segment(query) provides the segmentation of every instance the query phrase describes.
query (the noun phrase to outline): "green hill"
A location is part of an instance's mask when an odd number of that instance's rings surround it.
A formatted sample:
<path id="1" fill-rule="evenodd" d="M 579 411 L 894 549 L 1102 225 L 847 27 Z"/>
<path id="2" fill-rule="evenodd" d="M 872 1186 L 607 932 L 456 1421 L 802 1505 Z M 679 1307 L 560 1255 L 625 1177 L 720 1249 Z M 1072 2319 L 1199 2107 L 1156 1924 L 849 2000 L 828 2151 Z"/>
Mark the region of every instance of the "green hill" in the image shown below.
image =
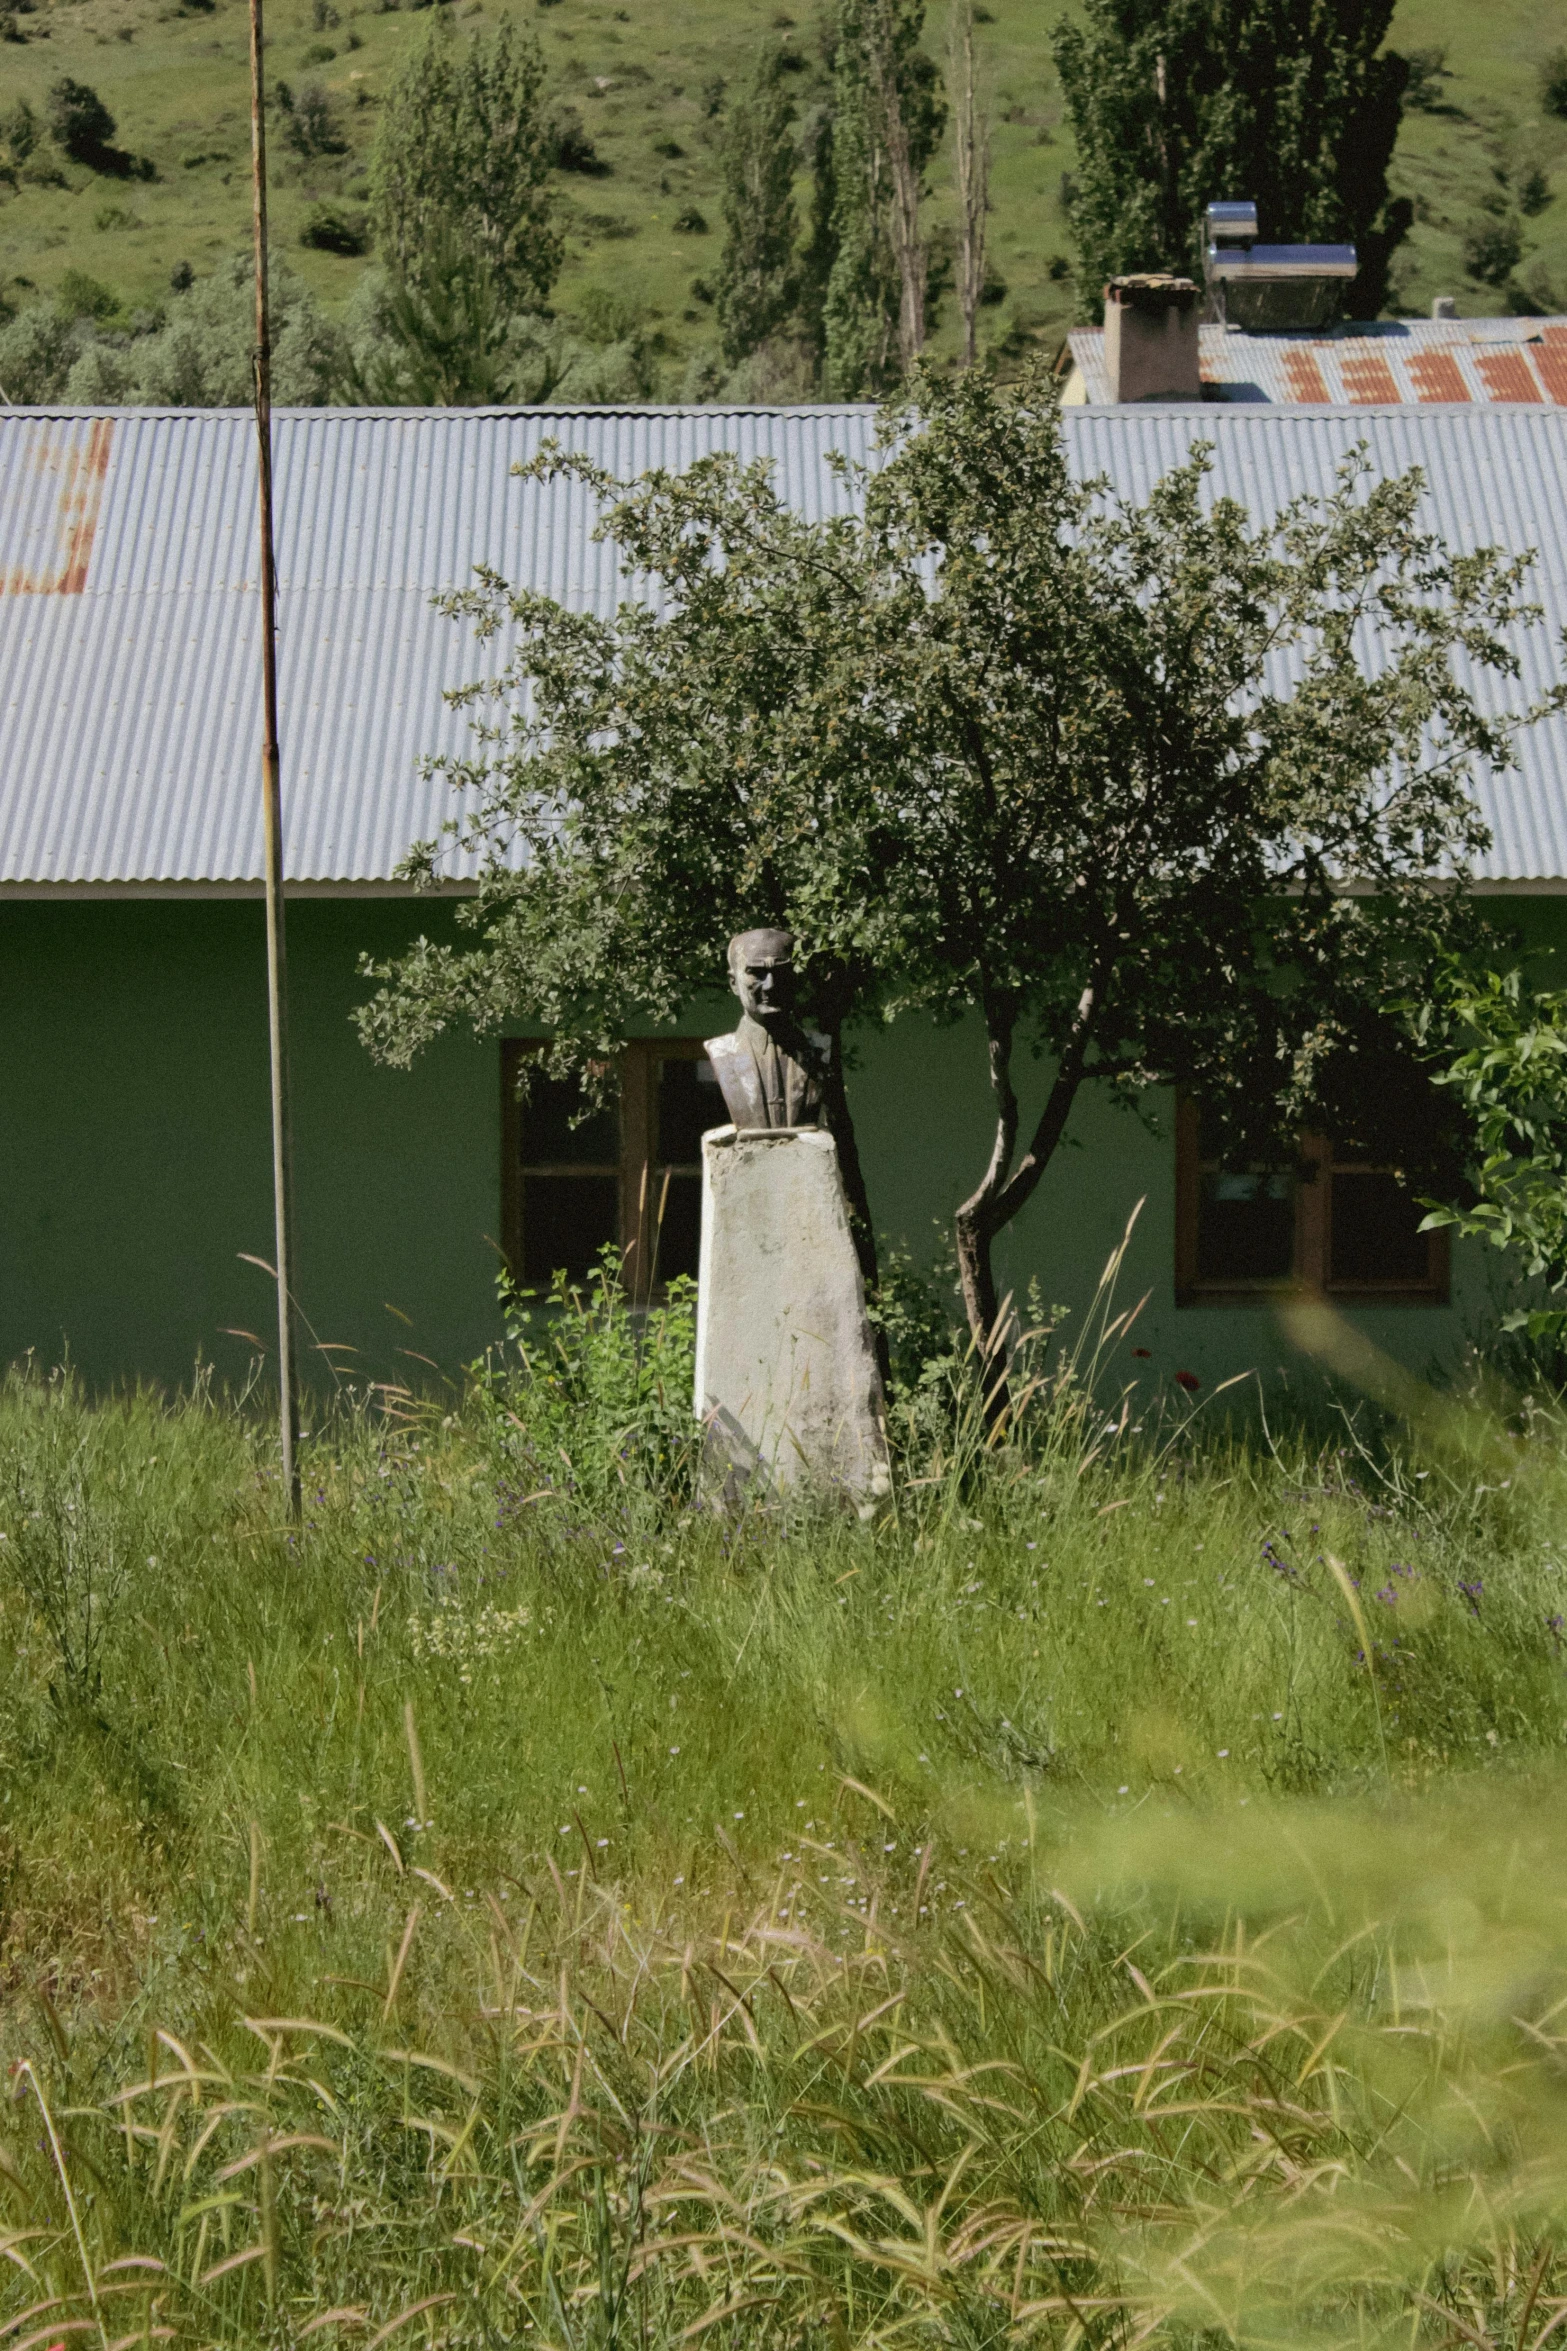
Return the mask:
<path id="1" fill-rule="evenodd" d="M 62 74 L 92 86 L 116 116 L 118 144 L 154 164 L 156 178 L 116 177 L 42 154 L 0 193 L 0 295 L 13 306 L 80 269 L 113 291 L 125 313 L 165 301 L 172 268 L 189 262 L 200 276 L 249 239 L 247 20 L 243 0 L 40 0 L 11 17 L 0 0 L 0 113 L 24 96 L 38 110 Z M 686 0 L 677 8 L 651 0 L 455 0 L 458 15 L 482 27 L 514 14 L 537 28 L 560 107 L 575 109 L 604 169 L 556 174 L 569 241 L 555 301 L 568 314 L 599 288 L 651 322 L 664 396 L 678 397 L 688 361 L 713 334 L 707 295 L 721 245 L 717 154 L 724 95 L 763 38 L 784 35 L 801 59 L 795 81 L 802 118 L 823 91 L 815 0 Z M 1416 201 L 1417 227 L 1394 267 L 1398 306 L 1423 313 L 1436 292 L 1455 293 L 1465 314 L 1512 307 L 1520 284 L 1539 307 L 1567 309 L 1567 123 L 1542 112 L 1538 68 L 1563 31 L 1551 0 L 1494 0 L 1483 10 L 1453 0 L 1403 0 L 1393 38 L 1404 51 L 1445 51 L 1445 71 L 1428 76 L 1426 106 L 1405 116 L 1394 181 Z M 1058 0 L 991 0 L 978 27 L 994 117 L 992 263 L 1007 292 L 984 313 L 986 339 L 1015 353 L 1031 342 L 1053 347 L 1073 315 L 1060 185 L 1074 158 L 1047 41 Z M 332 312 L 340 309 L 365 262 L 300 247 L 299 228 L 313 201 L 361 196 L 378 99 L 421 21 L 384 0 L 272 0 L 268 68 L 295 89 L 318 82 L 337 105 L 349 153 L 310 163 L 278 153 L 273 177 L 276 230 L 300 275 Z M 1487 285 L 1464 271 L 1465 235 L 1508 214 L 1521 220 L 1522 255 L 1509 272 L 1504 253 Z M 940 156 L 930 211 L 935 225 L 950 213 L 949 164 Z M 934 347 L 953 349 L 957 322 L 950 297 L 940 307 Z M 932 0 L 926 36 L 940 54 L 945 11 Z"/>

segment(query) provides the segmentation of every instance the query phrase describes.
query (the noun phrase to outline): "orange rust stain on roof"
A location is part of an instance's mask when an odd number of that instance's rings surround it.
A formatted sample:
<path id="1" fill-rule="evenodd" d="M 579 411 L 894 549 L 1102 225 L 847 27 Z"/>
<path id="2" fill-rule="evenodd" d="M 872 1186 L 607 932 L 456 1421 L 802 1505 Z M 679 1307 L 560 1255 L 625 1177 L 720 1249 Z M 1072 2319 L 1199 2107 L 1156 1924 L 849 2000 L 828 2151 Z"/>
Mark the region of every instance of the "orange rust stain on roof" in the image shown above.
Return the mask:
<path id="1" fill-rule="evenodd" d="M 115 426 L 113 418 L 96 418 L 90 424 L 84 445 L 73 438 L 44 435 L 32 459 L 41 472 L 57 472 L 62 476 L 57 513 L 57 569 L 52 573 L 15 569 L 0 574 L 0 595 L 78 595 L 84 592 L 99 516 Z"/>
<path id="2" fill-rule="evenodd" d="M 1514 348 L 1506 350 L 1475 350 L 1476 362 L 1492 399 L 1498 402 L 1537 403 L 1543 398 L 1541 390 L 1523 350 Z"/>
<path id="3" fill-rule="evenodd" d="M 1296 348 L 1285 351 L 1284 372 L 1291 398 L 1298 402 L 1326 404 L 1330 397 L 1316 357 L 1310 350 Z"/>
<path id="4" fill-rule="evenodd" d="M 1409 374 L 1421 403 L 1467 403 L 1471 397 L 1457 360 L 1450 351 L 1436 350 L 1412 353 L 1408 361 Z"/>
<path id="5" fill-rule="evenodd" d="M 1354 404 L 1397 404 L 1400 396 L 1390 368 L 1385 360 L 1378 355 L 1344 359 L 1342 366 L 1342 377 L 1346 398 Z"/>
<path id="6" fill-rule="evenodd" d="M 1532 353 L 1535 368 L 1551 401 L 1567 406 L 1567 330 L 1547 330 L 1541 344 Z"/>

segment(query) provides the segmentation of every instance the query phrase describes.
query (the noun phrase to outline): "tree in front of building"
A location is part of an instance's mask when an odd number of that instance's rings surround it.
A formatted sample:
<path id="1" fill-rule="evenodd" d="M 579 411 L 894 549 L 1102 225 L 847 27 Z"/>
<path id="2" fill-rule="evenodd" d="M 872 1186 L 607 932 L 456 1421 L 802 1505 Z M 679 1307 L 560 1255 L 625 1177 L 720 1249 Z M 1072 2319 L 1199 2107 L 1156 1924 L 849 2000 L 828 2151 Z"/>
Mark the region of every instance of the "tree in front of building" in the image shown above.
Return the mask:
<path id="1" fill-rule="evenodd" d="M 1035 375 L 1009 391 L 975 370 L 946 382 L 921 369 L 908 399 L 885 412 L 879 463 L 855 477 L 856 511 L 813 522 L 790 510 L 765 468 L 722 456 L 629 483 L 548 451 L 525 474 L 578 481 L 601 502 L 600 530 L 645 592 L 601 618 L 489 576 L 446 599 L 450 615 L 508 643 L 495 680 L 468 697 L 480 720 L 471 757 L 447 764 L 473 811 L 457 827 L 480 869 L 457 947 L 421 943 L 388 967 L 360 1020 L 374 1052 L 404 1062 L 448 1024 L 520 1021 L 553 1036 L 556 1072 L 602 1066 L 633 1024 L 667 1022 L 721 984 L 728 935 L 766 921 L 796 930 L 813 1020 L 831 1039 L 829 1106 L 869 1273 L 871 1224 L 843 1073 L 857 1032 L 899 1016 L 965 1022 L 989 1097 L 954 1233 L 970 1327 L 989 1347 L 1001 1321 L 993 1244 L 1036 1191 L 1087 1091 L 1135 1108 L 1154 1084 L 1197 1088 L 1239 1148 L 1256 1148 L 1322 1118 L 1375 1125 L 1377 1070 L 1423 980 L 1478 931 L 1475 903 L 1458 882 L 1485 837 L 1465 782 L 1473 762 L 1506 764 L 1515 723 L 1483 708 L 1469 680 L 1515 674 L 1524 566 L 1491 553 L 1453 557 L 1419 527 L 1420 475 L 1378 481 L 1352 456 L 1332 492 L 1263 519 L 1207 492 L 1202 447 L 1138 503 L 1073 476 L 1047 381 Z M 904 1104 L 908 1151 L 920 1151 L 929 1103 Z M 442 852 L 432 843 L 410 869 L 428 876 Z"/>
<path id="2" fill-rule="evenodd" d="M 1475 970 L 1458 963 L 1416 1011 L 1418 1031 L 1427 1043 L 1438 1081 L 1460 1099 L 1473 1146 L 1466 1185 L 1458 1201 L 1431 1201 L 1427 1227 L 1450 1227 L 1506 1252 L 1535 1287 L 1533 1299 L 1503 1315 L 1503 1327 L 1560 1345 L 1567 1330 L 1567 991 L 1534 989 L 1521 965 Z"/>
<path id="3" fill-rule="evenodd" d="M 1201 273 L 1204 207 L 1217 199 L 1253 199 L 1265 240 L 1354 242 L 1361 268 L 1348 293 L 1350 316 L 1375 317 L 1386 300 L 1390 257 L 1413 218 L 1409 201 L 1389 195 L 1388 174 L 1400 121 L 1408 61 L 1383 47 L 1395 0 L 1085 0 L 1084 10 L 1058 25 L 1052 40 L 1078 152 L 1069 212 L 1077 247 L 1080 300 L 1095 316 L 1109 277 L 1145 270 Z"/>
<path id="4" fill-rule="evenodd" d="M 553 222 L 546 183 L 555 133 L 542 104 L 545 67 L 536 40 L 503 22 L 493 35 L 463 36 L 452 27 L 448 11 L 437 9 L 386 96 L 377 127 L 370 169 L 372 214 L 378 252 L 391 275 L 419 290 L 444 239 L 481 260 L 504 315 L 520 315 L 544 310 L 561 260 L 562 240 Z"/>

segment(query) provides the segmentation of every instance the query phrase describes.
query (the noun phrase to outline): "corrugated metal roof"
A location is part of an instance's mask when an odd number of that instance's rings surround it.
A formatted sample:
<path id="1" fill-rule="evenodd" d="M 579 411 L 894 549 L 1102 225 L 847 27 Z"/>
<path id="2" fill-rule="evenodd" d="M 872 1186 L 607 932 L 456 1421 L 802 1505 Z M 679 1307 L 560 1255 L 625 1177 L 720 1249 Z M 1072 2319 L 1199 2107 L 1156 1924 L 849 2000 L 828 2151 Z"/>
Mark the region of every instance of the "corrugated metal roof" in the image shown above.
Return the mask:
<path id="1" fill-rule="evenodd" d="M 255 440 L 248 412 L 0 412 L 0 884 L 256 883 L 261 874 Z M 828 450 L 868 455 L 874 412 L 821 407 L 800 411 L 281 411 L 275 433 L 280 689 L 287 874 L 296 882 L 358 884 L 387 881 L 414 841 L 435 835 L 455 804 L 449 789 L 418 774 L 420 755 L 460 748 L 468 727 L 440 698 L 497 657 L 429 605 L 435 591 L 465 584 L 479 562 L 582 608 L 613 609 L 619 583 L 613 550 L 590 541 L 595 504 L 580 486 L 520 484 L 510 474 L 552 435 L 624 479 L 656 464 L 679 470 L 713 449 L 771 458 L 785 494 L 811 515 L 843 510 L 849 495 L 825 461 Z"/>
<path id="2" fill-rule="evenodd" d="M 254 886 L 260 878 L 253 424 L 243 412 L 0 412 L 0 886 Z M 677 470 L 715 448 L 772 459 L 783 491 L 806 514 L 843 511 L 848 495 L 827 456 L 870 457 L 876 420 L 870 407 L 788 410 L 284 412 L 276 429 L 282 731 L 287 869 L 295 883 L 345 887 L 386 884 L 413 842 L 437 833 L 453 796 L 418 773 L 420 755 L 460 747 L 467 725 L 440 698 L 495 657 L 429 605 L 480 562 L 582 608 L 611 609 L 619 587 L 611 550 L 590 543 L 593 503 L 575 484 L 518 484 L 509 471 L 552 436 L 623 478 L 656 464 Z M 1549 619 L 1527 646 L 1526 691 L 1543 688 L 1567 610 L 1567 411 L 1474 406 L 1328 412 L 1263 406 L 1076 408 L 1063 418 L 1073 467 L 1141 496 L 1200 439 L 1216 445 L 1211 488 L 1269 515 L 1295 494 L 1330 487 L 1339 459 L 1363 439 L 1378 473 L 1425 468 L 1431 524 L 1455 547 L 1539 548 L 1534 589 Z M 1484 781 L 1480 797 L 1497 839 L 1483 878 L 1518 882 L 1567 880 L 1567 721 L 1553 721 L 1525 738 L 1521 773 Z"/>
<path id="3" fill-rule="evenodd" d="M 1567 404 L 1567 319 L 1507 318 L 1478 320 L 1385 321 L 1321 331 L 1251 333 L 1239 328 L 1205 325 L 1199 329 L 1201 378 L 1215 403 L 1272 403 L 1296 405 Z M 1103 354 L 1103 329 L 1082 328 L 1068 336 L 1076 380 L 1067 396 L 1106 405 L 1112 394 Z"/>

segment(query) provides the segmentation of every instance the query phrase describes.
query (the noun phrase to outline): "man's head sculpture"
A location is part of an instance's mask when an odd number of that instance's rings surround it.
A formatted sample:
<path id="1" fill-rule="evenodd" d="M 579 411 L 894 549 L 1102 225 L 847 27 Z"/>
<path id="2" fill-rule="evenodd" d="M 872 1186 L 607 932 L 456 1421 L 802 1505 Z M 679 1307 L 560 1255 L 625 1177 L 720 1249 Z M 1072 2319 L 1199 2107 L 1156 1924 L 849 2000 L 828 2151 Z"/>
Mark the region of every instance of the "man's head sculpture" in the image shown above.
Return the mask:
<path id="1" fill-rule="evenodd" d="M 822 1114 L 825 1039 L 811 1038 L 801 1031 L 796 1013 L 794 935 L 778 927 L 761 927 L 732 937 L 728 950 L 729 982 L 743 1009 L 741 1021 L 731 1035 L 706 1041 L 711 1063 L 736 1129 L 743 1131 L 816 1125 Z"/>
<path id="2" fill-rule="evenodd" d="M 729 943 L 728 958 L 731 986 L 746 1013 L 766 1027 L 788 1019 L 795 1009 L 794 935 L 784 929 L 760 928 L 733 937 Z"/>

